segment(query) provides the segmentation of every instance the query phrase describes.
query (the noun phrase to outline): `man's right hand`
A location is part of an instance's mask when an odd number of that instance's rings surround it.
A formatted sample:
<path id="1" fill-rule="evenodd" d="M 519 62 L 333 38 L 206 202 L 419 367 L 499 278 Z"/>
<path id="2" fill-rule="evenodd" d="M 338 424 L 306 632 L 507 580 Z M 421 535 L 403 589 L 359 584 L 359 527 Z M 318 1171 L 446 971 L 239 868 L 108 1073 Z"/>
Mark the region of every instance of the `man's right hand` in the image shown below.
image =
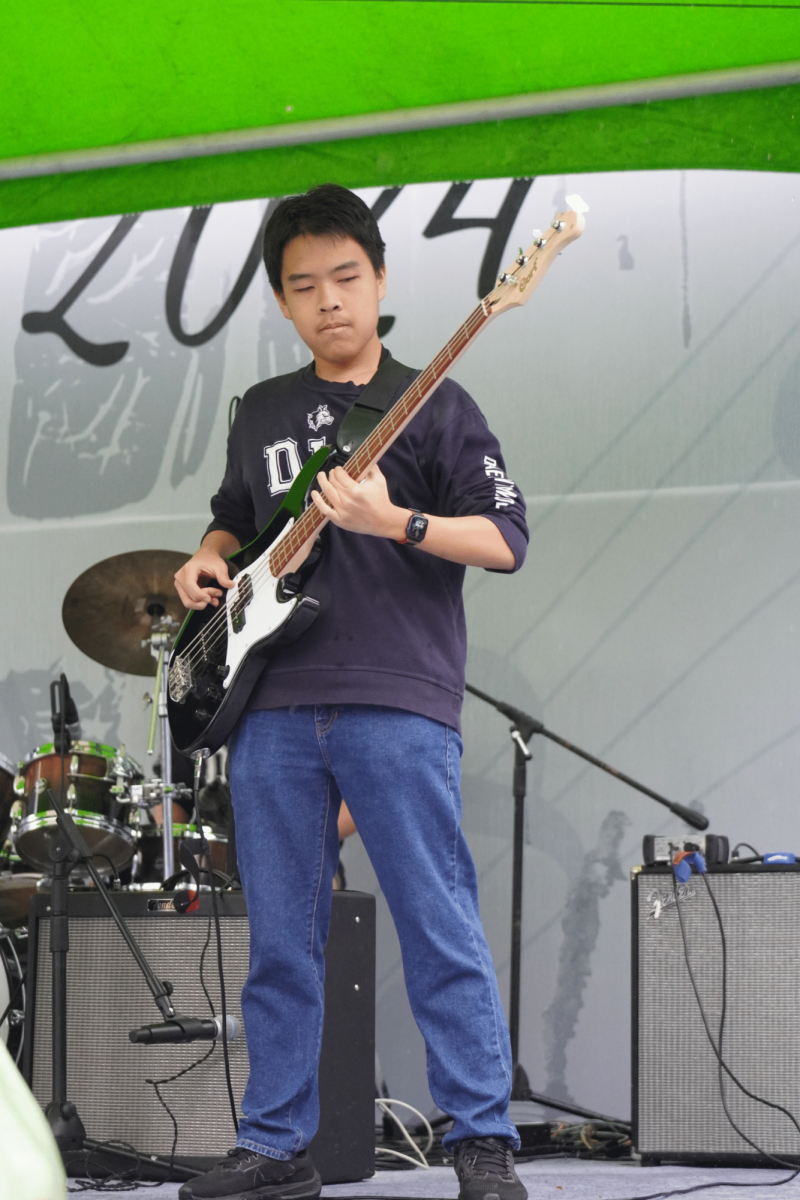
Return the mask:
<path id="1" fill-rule="evenodd" d="M 187 608 L 201 610 L 210 605 L 218 607 L 225 590 L 233 586 L 226 557 L 239 549 L 239 543 L 232 536 L 221 531 L 214 531 L 205 538 L 200 549 L 174 576 L 176 589 L 182 602 Z M 200 585 L 200 579 L 214 580 L 211 584 Z"/>

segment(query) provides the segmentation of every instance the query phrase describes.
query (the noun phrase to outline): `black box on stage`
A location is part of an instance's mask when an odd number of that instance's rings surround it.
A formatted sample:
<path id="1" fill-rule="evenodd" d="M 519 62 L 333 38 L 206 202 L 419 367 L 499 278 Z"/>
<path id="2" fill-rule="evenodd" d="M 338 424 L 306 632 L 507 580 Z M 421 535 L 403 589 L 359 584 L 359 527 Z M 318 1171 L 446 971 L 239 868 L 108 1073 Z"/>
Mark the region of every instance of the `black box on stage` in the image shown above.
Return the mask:
<path id="1" fill-rule="evenodd" d="M 210 1042 L 158 1046 L 131 1044 L 129 1030 L 161 1020 L 141 973 L 99 897 L 86 892 L 69 894 L 68 998 L 67 1003 L 68 1097 L 75 1102 L 89 1137 L 98 1141 L 121 1138 L 144 1155 L 170 1156 L 174 1127 L 146 1077 L 163 1081 L 209 1052 Z M 374 1173 L 375 1019 L 375 899 L 370 895 L 348 891 L 334 893 L 326 960 L 325 1021 L 319 1072 L 321 1120 L 310 1149 L 324 1183 L 358 1181 Z M 209 930 L 210 896 L 202 893 L 199 912 L 178 914 L 166 893 L 121 893 L 114 899 L 158 978 L 172 981 L 177 1010 L 199 1018 L 211 1015 L 200 981 L 199 963 Z M 235 1144 L 220 1042 L 213 1053 L 200 1067 L 160 1089 L 178 1123 L 177 1161 L 205 1169 Z M 31 902 L 24 1073 L 39 1103 L 50 1100 L 52 1060 L 51 957 L 49 950 L 49 897 L 41 894 Z M 239 999 L 248 969 L 249 936 L 243 895 L 223 893 L 219 900 L 227 1010 L 237 1023 L 237 1037 L 228 1045 L 234 1097 L 239 1110 L 249 1068 Z M 203 974 L 217 1014 L 221 1011 L 215 935 L 213 921 Z"/>
<path id="2" fill-rule="evenodd" d="M 670 868 L 639 868 L 632 876 L 632 1109 L 634 1146 L 646 1164 L 666 1161 L 728 1165 L 771 1165 L 728 1123 L 720 1096 L 720 1069 L 707 1037 L 687 969 Z M 726 1002 L 722 1055 L 729 1068 L 752 1093 L 788 1109 L 800 1121 L 800 867 L 730 866 L 709 867 L 707 878 L 720 911 L 727 949 Z M 721 936 L 712 901 L 702 877 L 695 874 L 678 888 L 691 965 L 710 1029 L 717 1045 L 722 1008 L 723 958 Z M 800 1134 L 786 1115 L 746 1097 L 723 1072 L 724 1099 L 737 1126 L 759 1148 L 795 1163 L 800 1162 Z"/>

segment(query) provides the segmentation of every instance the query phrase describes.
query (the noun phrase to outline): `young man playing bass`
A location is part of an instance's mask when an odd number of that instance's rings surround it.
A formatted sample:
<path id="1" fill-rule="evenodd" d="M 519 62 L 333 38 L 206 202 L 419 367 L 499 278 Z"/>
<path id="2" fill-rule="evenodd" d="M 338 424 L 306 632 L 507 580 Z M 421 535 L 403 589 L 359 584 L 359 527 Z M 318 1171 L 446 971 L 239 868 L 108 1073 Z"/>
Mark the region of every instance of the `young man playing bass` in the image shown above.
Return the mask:
<path id="1" fill-rule="evenodd" d="M 377 464 L 357 484 L 340 465 L 319 478 L 310 498 L 327 521 L 321 555 L 303 582 L 303 592 L 320 600 L 319 616 L 299 641 L 275 648 L 228 743 L 238 856 L 250 923 L 251 967 L 241 998 L 251 1065 L 236 1149 L 210 1173 L 181 1187 L 182 1200 L 227 1197 L 315 1200 L 321 1184 L 306 1149 L 318 1123 L 317 1070 L 323 1024 L 323 959 L 338 852 L 337 812 L 344 794 L 398 928 L 410 1005 L 425 1040 L 431 1096 L 455 1123 L 443 1141 L 454 1155 L 461 1200 L 525 1200 L 527 1193 L 513 1170 L 512 1149 L 520 1143 L 508 1115 L 512 1063 L 507 1028 L 479 912 L 476 874 L 460 825 L 460 721 L 466 652 L 462 586 L 466 565 L 510 573 L 522 566 L 527 543 L 523 500 L 511 487 L 499 502 L 495 480 L 505 472 L 500 447 L 474 402 L 455 382 L 445 379 Z M 279 203 L 266 226 L 264 258 L 276 301 L 314 356 L 312 365 L 254 386 L 245 395 L 231 430 L 225 478 L 211 505 L 214 518 L 199 550 L 175 577 L 178 593 L 189 608 L 216 606 L 231 582 L 226 558 L 253 539 L 274 514 L 300 467 L 325 440 L 333 446 L 341 420 L 387 355 L 377 336 L 379 304 L 385 293 L 384 246 L 376 222 L 361 199 L 337 185 L 325 185 Z"/>

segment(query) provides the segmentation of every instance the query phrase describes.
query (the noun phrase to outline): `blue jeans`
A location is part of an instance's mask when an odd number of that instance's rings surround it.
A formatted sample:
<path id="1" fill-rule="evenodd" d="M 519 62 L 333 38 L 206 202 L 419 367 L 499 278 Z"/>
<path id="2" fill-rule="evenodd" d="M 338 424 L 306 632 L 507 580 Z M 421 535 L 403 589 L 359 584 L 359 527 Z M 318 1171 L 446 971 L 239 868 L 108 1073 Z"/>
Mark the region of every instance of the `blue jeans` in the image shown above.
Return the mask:
<path id="1" fill-rule="evenodd" d="M 278 1159 L 289 1159 L 312 1140 L 319 1120 L 317 1073 L 323 1026 L 324 948 L 328 932 L 333 878 L 339 854 L 337 815 L 344 794 L 397 926 L 410 1005 L 426 1043 L 429 1085 L 436 1104 L 456 1121 L 446 1145 L 471 1137 L 498 1136 L 520 1144 L 507 1112 L 511 1083 L 510 1044 L 494 970 L 480 920 L 475 869 L 460 826 L 460 738 L 452 729 L 422 716 L 377 706 L 344 705 L 248 712 L 241 719 L 229 746 L 239 865 L 249 914 L 251 946 L 249 975 L 241 997 L 251 1067 L 237 1144 Z"/>

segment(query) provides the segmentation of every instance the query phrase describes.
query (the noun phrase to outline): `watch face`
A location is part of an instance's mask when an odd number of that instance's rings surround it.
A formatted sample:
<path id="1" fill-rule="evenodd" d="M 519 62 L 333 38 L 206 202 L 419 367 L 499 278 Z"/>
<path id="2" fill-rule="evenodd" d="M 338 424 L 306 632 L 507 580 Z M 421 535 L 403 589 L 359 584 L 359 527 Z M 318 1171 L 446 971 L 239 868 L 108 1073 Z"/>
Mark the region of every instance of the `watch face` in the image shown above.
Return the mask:
<path id="1" fill-rule="evenodd" d="M 423 540 L 427 529 L 428 521 L 426 517 L 420 514 L 414 513 L 409 520 L 406 531 L 406 535 L 409 541 L 417 544 Z"/>

